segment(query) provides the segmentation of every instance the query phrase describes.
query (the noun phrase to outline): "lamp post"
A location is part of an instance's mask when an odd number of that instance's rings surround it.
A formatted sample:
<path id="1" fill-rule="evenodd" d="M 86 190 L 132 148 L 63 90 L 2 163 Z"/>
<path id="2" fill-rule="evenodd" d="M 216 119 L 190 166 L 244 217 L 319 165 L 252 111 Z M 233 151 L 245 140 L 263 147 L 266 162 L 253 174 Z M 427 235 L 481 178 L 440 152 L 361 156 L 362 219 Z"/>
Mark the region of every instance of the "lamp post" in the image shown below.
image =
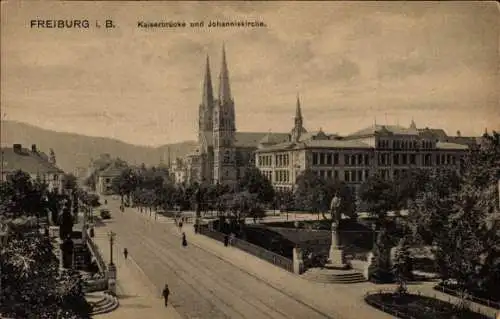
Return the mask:
<path id="1" fill-rule="evenodd" d="M 376 224 L 374 223 L 372 225 L 373 235 L 373 239 L 372 250 L 375 246 L 376 238 Z"/>
<path id="2" fill-rule="evenodd" d="M 108 234 L 109 241 L 110 245 L 110 261 L 109 266 L 114 265 L 113 260 L 113 249 L 114 239 L 116 235 L 113 231 L 109 231 Z"/>
<path id="3" fill-rule="evenodd" d="M 113 262 L 113 248 L 114 240 L 116 235 L 113 231 L 109 231 L 108 236 L 110 244 L 110 262 L 108 266 L 108 292 L 113 295 L 117 294 L 116 293 L 116 285 L 117 271 L 116 267 Z"/>

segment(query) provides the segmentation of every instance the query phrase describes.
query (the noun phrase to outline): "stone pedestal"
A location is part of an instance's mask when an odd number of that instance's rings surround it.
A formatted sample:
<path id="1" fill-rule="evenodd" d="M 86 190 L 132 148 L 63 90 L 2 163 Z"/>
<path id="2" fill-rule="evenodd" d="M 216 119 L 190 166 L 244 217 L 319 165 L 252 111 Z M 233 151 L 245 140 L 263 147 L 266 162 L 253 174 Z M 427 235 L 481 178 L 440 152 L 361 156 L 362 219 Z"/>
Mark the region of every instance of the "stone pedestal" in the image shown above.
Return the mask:
<path id="1" fill-rule="evenodd" d="M 296 247 L 294 248 L 293 249 L 293 272 L 296 274 L 301 274 L 305 271 L 304 270 L 303 253 L 301 248 Z"/>
<path id="2" fill-rule="evenodd" d="M 107 271 L 108 285 L 108 292 L 113 295 L 116 295 L 116 286 L 117 270 L 115 265 L 113 264 L 109 264 L 108 267 Z"/>
<path id="3" fill-rule="evenodd" d="M 334 269 L 346 269 L 349 267 L 347 263 L 346 262 L 345 254 L 343 250 L 339 247 L 337 247 L 331 246 L 329 254 L 329 259 L 328 264 L 325 265 L 325 268 Z"/>

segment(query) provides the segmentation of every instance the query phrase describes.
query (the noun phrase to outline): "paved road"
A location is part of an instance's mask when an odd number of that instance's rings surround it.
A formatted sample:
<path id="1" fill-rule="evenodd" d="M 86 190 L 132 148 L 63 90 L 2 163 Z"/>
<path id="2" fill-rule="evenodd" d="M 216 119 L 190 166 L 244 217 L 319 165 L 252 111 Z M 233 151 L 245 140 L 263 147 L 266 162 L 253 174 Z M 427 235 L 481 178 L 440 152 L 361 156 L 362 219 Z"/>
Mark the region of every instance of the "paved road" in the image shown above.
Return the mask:
<path id="1" fill-rule="evenodd" d="M 209 319 L 228 318 L 277 318 L 281 319 L 296 318 L 333 318 L 274 288 L 227 262 L 198 247 L 191 245 L 185 248 L 181 246 L 180 239 L 173 224 L 154 223 L 131 211 L 119 212 L 118 207 L 118 202 L 108 199 L 108 206 L 114 213 L 109 225 L 116 234 L 121 246 L 127 247 L 130 255 L 137 263 L 146 275 L 155 285 L 159 293 L 165 283 L 168 283 L 172 292 L 171 301 L 181 315 L 187 318 L 205 318 Z"/>

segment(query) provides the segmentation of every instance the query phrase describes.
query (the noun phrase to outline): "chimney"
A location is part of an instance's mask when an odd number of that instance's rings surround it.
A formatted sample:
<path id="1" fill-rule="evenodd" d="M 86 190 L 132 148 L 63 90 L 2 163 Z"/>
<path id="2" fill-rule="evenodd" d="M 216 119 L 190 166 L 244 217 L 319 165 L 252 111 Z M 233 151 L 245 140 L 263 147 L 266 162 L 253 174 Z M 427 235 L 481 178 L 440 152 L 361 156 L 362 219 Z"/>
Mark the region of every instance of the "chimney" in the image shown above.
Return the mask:
<path id="1" fill-rule="evenodd" d="M 20 144 L 13 144 L 13 148 L 14 152 L 19 154 L 20 152 L 21 154 L 22 146 L 21 144 Z"/>
<path id="2" fill-rule="evenodd" d="M 31 146 L 31 150 L 33 153 L 37 153 L 37 149 L 36 144 L 32 144 Z"/>
<path id="3" fill-rule="evenodd" d="M 460 130 L 457 130 L 456 134 L 459 138 L 461 135 L 461 134 Z"/>

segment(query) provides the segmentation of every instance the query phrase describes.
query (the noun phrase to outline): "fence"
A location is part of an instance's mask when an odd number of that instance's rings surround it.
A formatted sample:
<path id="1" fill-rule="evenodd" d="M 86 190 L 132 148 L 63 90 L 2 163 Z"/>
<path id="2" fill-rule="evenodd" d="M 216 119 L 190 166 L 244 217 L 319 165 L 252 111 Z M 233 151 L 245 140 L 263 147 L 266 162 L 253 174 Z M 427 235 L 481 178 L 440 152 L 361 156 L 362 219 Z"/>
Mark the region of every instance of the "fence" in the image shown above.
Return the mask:
<path id="1" fill-rule="evenodd" d="M 480 298 L 469 294 L 467 297 L 468 300 L 496 309 L 500 309 L 500 302 L 493 301 L 488 299 Z M 442 285 L 437 285 L 433 287 L 435 288 L 434 289 L 457 297 L 459 296 L 459 292 L 457 290 L 445 287 Z"/>
<path id="2" fill-rule="evenodd" d="M 101 253 L 98 248 L 93 241 L 90 236 L 90 234 L 85 235 L 87 247 L 88 247 L 90 252 L 95 259 L 97 263 L 99 270 L 100 273 L 105 274 L 107 273 L 107 268 L 106 263 L 105 263 Z"/>
<path id="3" fill-rule="evenodd" d="M 376 291 L 369 291 L 365 293 L 365 302 L 374 307 L 399 318 L 406 319 L 411 319 L 428 318 L 420 311 L 414 310 L 410 308 L 406 308 L 404 312 L 397 309 L 395 309 L 393 305 L 389 304 L 385 304 L 369 298 L 371 295 L 388 293 L 386 294 L 394 294 L 394 289 L 381 289 Z M 472 305 L 468 308 L 470 312 L 475 312 L 487 318 L 495 319 L 495 316 L 492 316 L 485 313 L 478 307 Z M 437 314 L 429 314 L 429 318 L 435 318 L 448 317 L 453 318 L 453 312 L 447 311 L 445 312 L 441 312 L 442 316 L 436 317 Z M 440 300 L 435 296 L 437 295 L 431 296 L 423 294 L 419 291 L 411 292 L 409 294 Z M 449 298 L 447 303 L 452 304 L 451 298 Z"/>
<path id="4" fill-rule="evenodd" d="M 237 238 L 235 238 L 232 243 L 233 246 L 239 249 L 271 263 L 277 266 L 290 272 L 293 272 L 293 260 L 287 258 L 258 246 Z M 224 242 L 225 234 L 215 231 L 211 231 L 204 227 L 200 227 L 200 233 L 217 241 Z"/>

